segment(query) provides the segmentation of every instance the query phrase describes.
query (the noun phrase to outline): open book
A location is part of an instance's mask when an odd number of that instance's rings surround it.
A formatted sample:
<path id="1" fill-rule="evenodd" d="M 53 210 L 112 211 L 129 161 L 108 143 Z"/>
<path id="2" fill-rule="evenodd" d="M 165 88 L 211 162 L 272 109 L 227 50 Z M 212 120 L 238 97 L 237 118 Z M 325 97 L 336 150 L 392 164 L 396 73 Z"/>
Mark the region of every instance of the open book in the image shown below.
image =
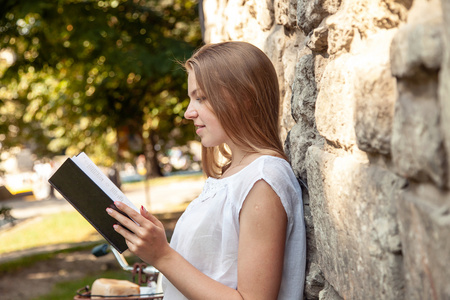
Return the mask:
<path id="1" fill-rule="evenodd" d="M 78 155 L 67 159 L 53 175 L 49 180 L 49 183 L 80 213 L 110 244 L 121 253 L 128 248 L 124 238 L 113 229 L 113 225 L 118 222 L 106 213 L 106 208 L 109 207 L 117 210 L 114 204 L 115 201 L 121 201 L 138 212 L 140 212 L 135 206 L 109 178 L 94 164 L 84 152 Z"/>

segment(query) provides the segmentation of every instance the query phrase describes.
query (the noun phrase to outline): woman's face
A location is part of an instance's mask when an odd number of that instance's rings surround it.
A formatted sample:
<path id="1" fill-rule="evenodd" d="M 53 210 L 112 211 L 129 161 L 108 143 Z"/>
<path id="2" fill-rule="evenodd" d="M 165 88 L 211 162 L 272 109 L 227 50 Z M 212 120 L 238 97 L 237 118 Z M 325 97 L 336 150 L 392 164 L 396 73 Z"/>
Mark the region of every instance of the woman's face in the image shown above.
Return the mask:
<path id="1" fill-rule="evenodd" d="M 188 74 L 188 93 L 190 100 L 189 105 L 184 115 L 186 119 L 193 120 L 196 130 L 197 135 L 201 138 L 202 145 L 206 147 L 214 147 L 224 143 L 228 144 L 229 138 L 225 132 L 217 117 L 213 111 L 208 101 L 203 94 L 201 90 L 199 90 L 195 76 L 194 71 L 190 71 Z"/>

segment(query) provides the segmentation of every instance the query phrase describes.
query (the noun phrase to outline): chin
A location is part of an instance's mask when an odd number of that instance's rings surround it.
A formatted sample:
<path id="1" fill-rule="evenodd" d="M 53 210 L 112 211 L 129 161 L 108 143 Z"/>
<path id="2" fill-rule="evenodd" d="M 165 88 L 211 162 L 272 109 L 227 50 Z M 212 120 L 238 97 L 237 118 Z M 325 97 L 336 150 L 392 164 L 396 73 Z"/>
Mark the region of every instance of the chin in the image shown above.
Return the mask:
<path id="1" fill-rule="evenodd" d="M 221 143 L 216 143 L 209 141 L 205 140 L 201 140 L 201 144 L 205 147 L 209 148 L 217 146 L 221 145 L 219 144 Z"/>

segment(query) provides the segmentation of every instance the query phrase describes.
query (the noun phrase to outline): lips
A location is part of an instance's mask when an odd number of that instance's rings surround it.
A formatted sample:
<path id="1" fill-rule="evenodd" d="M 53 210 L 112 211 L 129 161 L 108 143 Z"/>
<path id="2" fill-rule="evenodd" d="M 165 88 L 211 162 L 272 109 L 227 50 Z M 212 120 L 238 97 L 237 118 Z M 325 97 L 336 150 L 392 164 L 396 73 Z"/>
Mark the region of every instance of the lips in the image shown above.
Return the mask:
<path id="1" fill-rule="evenodd" d="M 194 125 L 197 129 L 196 128 L 196 133 L 199 134 L 204 127 L 205 129 L 205 126 L 203 125 L 194 124 Z"/>

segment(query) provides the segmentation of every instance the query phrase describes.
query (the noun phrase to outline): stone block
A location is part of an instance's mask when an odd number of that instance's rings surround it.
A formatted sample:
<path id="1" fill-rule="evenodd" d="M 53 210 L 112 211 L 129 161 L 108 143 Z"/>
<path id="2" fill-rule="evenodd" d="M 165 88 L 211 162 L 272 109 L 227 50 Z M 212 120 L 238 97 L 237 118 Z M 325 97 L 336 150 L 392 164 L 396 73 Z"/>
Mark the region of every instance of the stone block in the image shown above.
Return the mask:
<path id="1" fill-rule="evenodd" d="M 319 294 L 324 287 L 325 285 L 325 281 L 318 265 L 314 263 L 312 263 L 309 269 L 308 275 L 306 276 L 305 289 L 305 298 L 308 300 L 315 300 L 319 298 Z"/>
<path id="2" fill-rule="evenodd" d="M 292 88 L 295 78 L 297 57 L 303 53 L 299 49 L 299 44 L 303 42 L 305 38 L 303 34 L 298 30 L 284 38 L 284 48 L 280 54 L 280 59 L 283 71 L 283 82 L 280 83 L 280 89 L 282 106 L 280 111 L 281 113 L 280 120 L 281 118 L 280 126 L 286 130 L 285 134 L 281 133 L 281 137 L 286 137 L 287 131 L 291 129 L 295 124 L 291 111 L 292 99 L 293 92 Z"/>
<path id="3" fill-rule="evenodd" d="M 251 26 L 257 23 L 256 19 L 252 16 L 248 9 L 248 5 L 245 5 L 244 1 L 229 1 L 224 9 L 223 14 L 227 18 L 223 24 L 225 30 L 224 35 L 225 40 L 244 40 L 247 35 L 253 34 L 253 41 L 255 38 L 256 32 L 260 33 L 259 26 Z M 252 34 L 247 34 L 249 30 Z M 251 42 L 252 40 L 248 41 Z"/>
<path id="4" fill-rule="evenodd" d="M 423 69 L 435 71 L 439 70 L 442 61 L 443 53 L 442 25 L 439 19 L 428 23 L 419 23 L 407 24 L 401 27 L 393 39 L 391 47 L 391 63 L 393 75 L 399 78 L 411 77 L 423 72 Z"/>
<path id="5" fill-rule="evenodd" d="M 289 144 L 289 155 L 292 167 L 297 178 L 299 178 L 305 182 L 307 181 L 306 170 L 306 166 L 305 161 L 306 153 L 309 147 L 314 144 L 320 143 L 321 138 L 317 131 L 313 128 L 304 127 L 302 123 L 297 123 L 289 132 L 289 137 L 287 141 Z"/>
<path id="6" fill-rule="evenodd" d="M 335 14 L 330 16 L 326 21 L 328 29 L 328 53 L 331 55 L 343 52 L 351 52 L 355 46 L 357 46 L 360 40 L 364 40 L 372 35 L 387 29 L 396 28 L 401 22 L 405 21 L 407 9 L 411 4 L 412 0 L 402 1 L 389 0 L 385 1 L 359 0 L 343 0 L 339 9 Z"/>
<path id="7" fill-rule="evenodd" d="M 326 26 L 328 29 L 328 40 L 327 44 L 328 48 L 328 53 L 331 55 L 337 54 L 341 52 L 350 52 L 351 45 L 353 41 L 355 34 L 355 22 L 353 14 L 351 10 L 351 5 L 347 3 L 349 2 L 344 0 L 340 8 L 337 12 L 326 19 Z M 361 17 L 365 16 L 367 13 L 361 10 Z"/>
<path id="8" fill-rule="evenodd" d="M 340 5 L 342 0 L 321 0 L 317 1 L 303 0 L 297 0 L 297 23 L 300 29 L 307 35 L 322 22 L 323 19 L 329 15 L 336 13 Z"/>
<path id="9" fill-rule="evenodd" d="M 301 56 L 296 65 L 294 79 L 292 87 L 292 97 L 291 102 L 292 116 L 296 122 L 302 122 L 309 127 L 315 127 L 315 106 L 317 98 L 317 86 L 322 77 L 323 72 L 329 60 L 321 55 L 306 54 L 306 55 Z"/>
<path id="10" fill-rule="evenodd" d="M 446 181 L 446 168 L 445 161 L 446 157 L 443 145 L 443 139 L 440 127 L 440 109 L 437 97 L 437 90 L 438 86 L 437 75 L 428 74 L 430 75 L 412 79 L 399 79 L 397 84 L 399 95 L 396 104 L 391 143 L 391 153 L 396 173 L 404 177 L 414 179 L 420 181 L 426 181 L 431 180 L 439 186 L 443 186 Z"/>
<path id="11" fill-rule="evenodd" d="M 398 225 L 396 221 L 396 208 L 394 198 L 405 184 L 405 180 L 380 166 L 369 166 L 367 160 L 356 159 L 353 155 L 340 156 L 325 151 L 315 146 L 311 146 L 308 150 L 306 160 L 311 212 L 314 223 L 318 262 L 325 278 L 344 299 L 402 299 L 403 279 L 401 248 Z"/>
<path id="12" fill-rule="evenodd" d="M 203 4 L 202 6 L 204 14 L 204 26 L 205 30 L 204 35 L 204 39 L 206 43 L 212 43 L 217 42 L 224 41 L 226 37 L 225 36 L 224 26 L 226 23 L 226 17 L 223 12 L 224 12 L 227 2 L 222 0 L 203 0 Z"/>
<path id="13" fill-rule="evenodd" d="M 262 30 L 265 31 L 270 30 L 274 22 L 274 12 L 273 1 L 269 0 L 264 0 L 266 1 L 256 1 L 255 6 L 256 14 L 256 18 Z"/>
<path id="14" fill-rule="evenodd" d="M 445 128 L 441 132 L 441 110 L 443 123 L 447 122 L 445 117 L 446 111 L 445 105 L 438 95 L 438 74 L 443 58 L 443 36 L 442 13 L 439 7 L 440 1 L 436 0 L 427 1 L 419 0 L 414 3 L 408 18 L 408 23 L 401 27 L 393 39 L 390 52 L 392 74 L 398 78 L 398 90 L 399 94 L 395 112 L 392 137 L 392 154 L 396 172 L 406 177 L 421 181 L 431 180 L 441 187 L 448 183 L 448 167 L 445 163 L 446 157 L 444 142 Z"/>
<path id="15" fill-rule="evenodd" d="M 274 4 L 275 18 L 276 23 L 284 26 L 289 29 L 297 27 L 297 20 L 296 16 L 297 12 L 297 0 L 274 0 Z"/>
<path id="16" fill-rule="evenodd" d="M 349 148 L 356 144 L 356 138 L 353 124 L 354 102 L 354 91 L 355 71 L 351 54 L 343 54 L 334 60 L 330 61 L 326 67 L 318 87 L 318 94 L 316 104 L 315 117 L 317 129 L 321 135 L 338 147 Z"/>
<path id="17" fill-rule="evenodd" d="M 322 23 L 309 34 L 307 44 L 306 44 L 308 48 L 315 52 L 324 52 L 327 50 L 328 46 L 328 29 L 325 25 L 323 21 Z"/>
<path id="18" fill-rule="evenodd" d="M 315 59 L 314 55 L 311 54 L 302 56 L 297 63 L 295 72 L 295 76 L 293 84 L 293 97 L 291 103 L 292 115 L 295 121 L 297 122 L 301 121 L 307 124 L 311 127 L 315 127 L 315 106 L 317 95 L 317 88 L 314 71 Z"/>
<path id="19" fill-rule="evenodd" d="M 295 122 L 292 117 L 291 112 L 291 101 L 292 92 L 291 87 L 294 80 L 295 68 L 295 63 L 297 59 L 298 51 L 298 45 L 304 40 L 304 36 L 300 32 L 291 34 L 289 37 L 285 35 L 283 26 L 279 25 L 275 25 L 270 32 L 265 41 L 263 46 L 261 47 L 271 60 L 277 73 L 279 81 L 281 102 L 280 113 L 280 136 L 283 141 L 286 138 L 288 131 L 294 126 Z"/>
<path id="20" fill-rule="evenodd" d="M 343 300 L 342 296 L 341 298 L 340 296 L 329 283 L 326 283 L 324 288 L 319 294 L 319 300 Z"/>
<path id="21" fill-rule="evenodd" d="M 426 184 L 412 185 L 398 197 L 397 206 L 398 216 L 404 261 L 405 285 L 405 299 L 450 299 L 450 287 L 449 283 L 450 273 L 448 266 L 450 259 L 450 192 L 439 190 L 434 186 Z"/>
<path id="22" fill-rule="evenodd" d="M 443 34 L 444 48 L 443 50 L 444 54 L 439 77 L 439 102 L 441 109 L 441 128 L 443 135 L 447 158 L 447 173 L 450 174 L 450 100 L 450 0 L 442 0 L 443 16 Z M 448 175 L 446 184 L 447 188 L 450 188 L 450 175 Z"/>
<path id="23" fill-rule="evenodd" d="M 358 148 L 364 151 L 375 153 L 390 154 L 390 147 L 392 127 L 395 105 L 397 94 L 396 79 L 391 74 L 389 58 L 389 50 L 394 30 L 389 31 L 384 31 L 371 37 L 366 43 L 365 47 L 366 51 L 354 58 L 356 76 L 355 77 L 355 86 L 354 126 Z"/>

